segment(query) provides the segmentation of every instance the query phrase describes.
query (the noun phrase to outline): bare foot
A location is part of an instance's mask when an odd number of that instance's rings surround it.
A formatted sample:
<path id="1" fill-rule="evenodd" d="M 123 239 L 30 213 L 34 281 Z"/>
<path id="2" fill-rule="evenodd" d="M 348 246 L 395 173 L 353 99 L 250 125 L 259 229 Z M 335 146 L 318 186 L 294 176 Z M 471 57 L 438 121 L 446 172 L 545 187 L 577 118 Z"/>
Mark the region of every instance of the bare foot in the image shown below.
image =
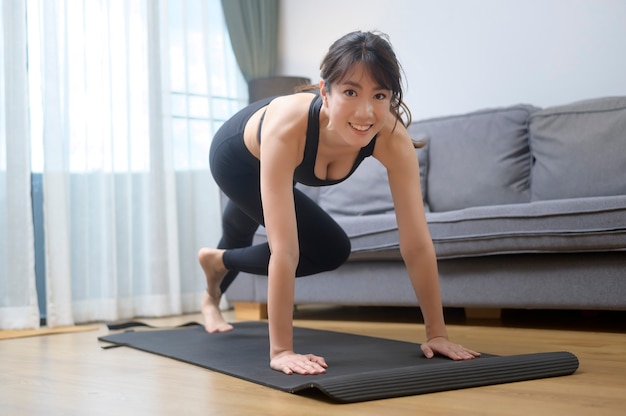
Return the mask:
<path id="1" fill-rule="evenodd" d="M 223 250 L 207 248 L 202 248 L 198 254 L 198 260 L 205 274 L 207 283 L 207 289 L 203 295 L 201 309 L 204 320 L 205 330 L 210 333 L 225 332 L 232 330 L 233 326 L 226 322 L 222 315 L 219 307 L 221 296 L 220 284 L 227 273 L 227 271 L 222 261 Z"/>

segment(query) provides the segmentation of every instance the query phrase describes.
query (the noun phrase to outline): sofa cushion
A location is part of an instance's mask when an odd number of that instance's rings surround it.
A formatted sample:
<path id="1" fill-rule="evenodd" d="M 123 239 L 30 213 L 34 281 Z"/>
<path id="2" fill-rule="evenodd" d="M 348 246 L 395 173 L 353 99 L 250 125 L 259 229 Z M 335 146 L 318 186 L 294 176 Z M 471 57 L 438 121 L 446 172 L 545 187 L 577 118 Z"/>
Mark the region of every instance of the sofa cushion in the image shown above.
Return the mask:
<path id="1" fill-rule="evenodd" d="M 297 183 L 295 187 L 302 192 L 307 196 L 317 203 L 319 203 L 319 201 L 320 187 L 316 186 L 310 186 L 299 183 Z"/>
<path id="2" fill-rule="evenodd" d="M 626 196 L 569 199 L 542 201 L 520 204 L 473 207 L 456 211 L 427 213 L 428 224 L 438 259 L 518 253 L 536 253 L 626 250 L 626 224 L 623 220 L 626 216 Z M 336 218 L 351 238 L 352 246 L 351 260 L 394 260 L 399 258 L 398 232 L 393 213 L 367 217 L 346 217 Z"/>
<path id="3" fill-rule="evenodd" d="M 535 113 L 530 117 L 530 142 L 535 161 L 532 170 L 532 199 L 537 200 L 597 196 L 620 195 L 626 194 L 626 97 L 609 97 L 582 101 L 568 105 L 549 108 Z"/>
<path id="4" fill-rule="evenodd" d="M 335 185 L 319 188 L 319 205 L 332 215 L 354 215 L 359 216 L 393 212 L 394 208 L 385 167 L 373 157 L 369 157 L 364 160 L 351 177 L 340 183 Z M 420 164 L 422 196 L 425 192 L 425 174 L 427 162 L 427 146 L 416 150 L 416 154 Z"/>
<path id="5" fill-rule="evenodd" d="M 626 250 L 626 224 L 623 220 L 626 216 L 626 195 L 617 197 L 597 197 L 538 201 L 525 204 L 502 205 L 478 207 L 452 212 L 428 214 L 429 227 L 438 256 L 442 258 L 467 257 L 498 254 L 572 252 Z"/>
<path id="6" fill-rule="evenodd" d="M 531 161 L 528 140 L 528 117 L 537 108 L 527 105 L 518 105 L 510 107 L 484 110 L 461 115 L 437 118 L 415 122 L 411 127 L 411 132 L 427 136 L 429 141 L 427 184 L 427 201 L 432 211 L 448 211 L 474 206 L 528 202 L 530 198 L 529 184 Z"/>
<path id="7" fill-rule="evenodd" d="M 388 183 L 386 170 L 382 164 L 372 157 L 367 157 L 349 178 L 338 184 L 321 188 L 319 203 L 322 208 L 332 215 L 365 215 L 381 213 L 394 210 Z"/>

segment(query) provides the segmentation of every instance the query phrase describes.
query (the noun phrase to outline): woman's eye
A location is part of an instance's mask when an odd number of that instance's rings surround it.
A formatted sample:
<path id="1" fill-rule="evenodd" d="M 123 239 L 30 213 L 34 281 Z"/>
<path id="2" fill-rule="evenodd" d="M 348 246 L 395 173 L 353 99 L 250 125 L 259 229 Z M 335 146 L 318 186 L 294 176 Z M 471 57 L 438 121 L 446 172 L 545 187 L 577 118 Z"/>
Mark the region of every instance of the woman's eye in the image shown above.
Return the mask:
<path id="1" fill-rule="evenodd" d="M 347 90 L 344 92 L 346 96 L 352 97 L 356 95 L 356 91 L 352 90 Z"/>
<path id="2" fill-rule="evenodd" d="M 385 100 L 387 96 L 383 93 L 378 93 L 380 94 L 376 94 L 375 97 L 378 100 Z"/>

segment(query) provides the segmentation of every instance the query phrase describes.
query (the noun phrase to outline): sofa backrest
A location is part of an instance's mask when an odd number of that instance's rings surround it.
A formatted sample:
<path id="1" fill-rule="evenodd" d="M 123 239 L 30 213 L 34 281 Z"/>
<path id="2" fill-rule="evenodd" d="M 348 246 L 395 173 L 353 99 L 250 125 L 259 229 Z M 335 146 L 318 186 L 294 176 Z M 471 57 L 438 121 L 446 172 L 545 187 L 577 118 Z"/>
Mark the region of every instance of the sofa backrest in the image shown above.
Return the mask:
<path id="1" fill-rule="evenodd" d="M 626 195 L 626 97 L 607 97 L 576 102 L 568 105 L 552 107 L 535 113 L 530 117 L 530 142 L 534 160 L 532 171 L 532 200 L 540 200 L 617 195 Z"/>
<path id="2" fill-rule="evenodd" d="M 304 191 L 311 196 L 316 197 L 320 206 L 332 215 L 342 215 L 347 216 L 380 214 L 394 211 L 394 207 L 389 187 L 386 169 L 379 161 L 372 157 L 368 157 L 362 162 L 353 175 L 343 182 L 332 186 L 320 187 L 317 196 L 310 189 Z M 427 148 L 420 148 L 415 151 L 420 164 L 421 187 L 423 197 L 425 192 L 426 162 Z"/>
<path id="3" fill-rule="evenodd" d="M 539 200 L 596 196 L 626 195 L 626 97 L 609 97 L 543 109 L 523 104 L 413 122 L 407 130 L 414 139 L 426 139 L 427 147 L 416 151 L 420 166 L 422 191 L 426 209 L 434 212 L 449 211 L 476 206 L 513 204 Z M 385 168 L 375 158 L 367 158 L 349 179 L 335 186 L 314 188 L 298 185 L 332 215 L 363 215 L 384 213 L 394 211 Z"/>
<path id="4" fill-rule="evenodd" d="M 531 161 L 528 133 L 528 116 L 539 109 L 529 105 L 517 105 L 508 107 L 482 110 L 460 115 L 436 118 L 413 122 L 408 131 L 414 136 L 426 136 L 428 140 L 428 168 L 426 182 L 426 200 L 431 211 L 450 211 L 475 206 L 506 204 L 528 202 L 530 198 L 530 183 Z"/>
<path id="5" fill-rule="evenodd" d="M 413 122 L 407 130 L 414 140 L 425 140 L 428 145 L 415 151 L 420 163 L 421 185 L 426 209 L 430 211 L 449 211 L 474 206 L 528 202 L 531 198 L 529 189 L 531 166 L 528 135 L 528 119 L 530 114 L 538 109 L 528 105 L 518 105 L 510 107 L 477 111 L 468 114 L 437 118 Z M 394 209 L 388 184 L 386 170 L 378 161 L 368 157 L 351 177 L 337 185 L 320 188 L 317 192 L 299 185 L 331 215 L 364 215 L 390 212 Z"/>

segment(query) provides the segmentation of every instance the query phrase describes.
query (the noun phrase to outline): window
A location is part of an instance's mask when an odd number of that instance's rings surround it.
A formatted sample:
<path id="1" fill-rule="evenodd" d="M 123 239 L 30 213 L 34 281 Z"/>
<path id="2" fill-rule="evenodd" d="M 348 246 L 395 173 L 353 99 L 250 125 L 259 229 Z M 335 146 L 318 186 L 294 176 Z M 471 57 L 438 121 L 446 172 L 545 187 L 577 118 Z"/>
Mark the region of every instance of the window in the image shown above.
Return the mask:
<path id="1" fill-rule="evenodd" d="M 168 16 L 171 99 L 172 133 L 175 155 L 175 168 L 180 170 L 206 167 L 210 140 L 206 139 L 212 136 L 226 119 L 247 103 L 247 88 L 233 54 L 219 1 L 189 0 L 185 2 L 169 1 Z M 232 91 L 245 92 L 234 96 Z M 206 71 L 206 65 L 210 65 L 212 71 Z"/>
<path id="2" fill-rule="evenodd" d="M 170 138 L 174 165 L 176 170 L 206 169 L 211 137 L 224 121 L 247 102 L 247 87 L 235 60 L 219 0 L 160 0 L 161 20 L 159 26 L 162 65 L 157 71 L 148 62 L 148 3 L 144 1 L 107 1 L 89 0 L 54 3 L 29 0 L 27 13 L 31 115 L 32 168 L 35 173 L 43 171 L 45 161 L 43 138 L 45 98 L 42 87 L 44 78 L 52 87 L 47 87 L 45 94 L 58 94 L 61 105 L 57 112 L 63 136 L 62 143 L 67 147 L 65 163 L 71 172 L 108 171 L 117 172 L 149 170 L 149 76 L 160 75 L 162 80 L 165 136 Z M 53 25 L 46 18 L 52 6 L 57 8 Z M 51 43 L 58 52 L 55 56 L 46 56 L 43 51 L 51 51 Z M 56 117 L 47 115 L 53 123 Z"/>

